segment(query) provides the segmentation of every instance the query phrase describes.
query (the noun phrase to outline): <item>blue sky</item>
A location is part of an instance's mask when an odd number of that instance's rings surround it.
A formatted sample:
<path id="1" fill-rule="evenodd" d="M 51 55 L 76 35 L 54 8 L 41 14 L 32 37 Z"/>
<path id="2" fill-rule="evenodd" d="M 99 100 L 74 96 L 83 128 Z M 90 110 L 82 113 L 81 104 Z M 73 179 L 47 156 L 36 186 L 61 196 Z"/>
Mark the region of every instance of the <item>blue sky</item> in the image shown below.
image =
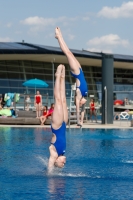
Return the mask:
<path id="1" fill-rule="evenodd" d="M 69 48 L 76 49 L 84 49 L 92 51 L 115 53 L 133 55 L 133 1 L 113 0 L 109 1 L 105 0 L 66 0 L 20 0 L 0 0 L 0 42 L 20 42 L 23 40 L 28 43 L 41 44 L 45 45 L 59 47 L 58 43 L 54 36 L 54 31 L 56 26 L 59 26 L 61 29 L 65 40 Z"/>

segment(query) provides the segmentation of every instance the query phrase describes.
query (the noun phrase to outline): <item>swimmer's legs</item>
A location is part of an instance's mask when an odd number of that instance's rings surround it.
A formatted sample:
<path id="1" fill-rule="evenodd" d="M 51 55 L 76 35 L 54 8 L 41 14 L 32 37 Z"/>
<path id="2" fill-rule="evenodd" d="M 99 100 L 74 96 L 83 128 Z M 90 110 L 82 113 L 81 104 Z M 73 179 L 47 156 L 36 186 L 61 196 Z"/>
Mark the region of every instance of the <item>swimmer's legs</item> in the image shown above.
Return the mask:
<path id="1" fill-rule="evenodd" d="M 65 83 L 65 67 L 66 66 L 62 65 L 62 69 L 61 80 L 61 97 L 63 109 L 64 117 L 64 121 L 67 125 L 68 119 L 68 113 L 66 100 L 66 96 Z"/>
<path id="2" fill-rule="evenodd" d="M 36 104 L 36 118 L 39 118 L 39 104 Z"/>
<path id="3" fill-rule="evenodd" d="M 82 111 L 81 114 L 81 123 L 79 124 L 83 125 L 83 123 L 85 111 Z"/>
<path id="4" fill-rule="evenodd" d="M 55 105 L 52 117 L 52 126 L 54 129 L 58 129 L 62 124 L 62 123 L 64 120 L 64 116 L 62 103 L 61 94 L 60 89 L 61 91 L 61 77 L 62 69 L 62 65 L 59 65 L 57 68 L 56 74 L 55 75 L 56 77 L 54 89 Z"/>
<path id="5" fill-rule="evenodd" d="M 36 118 L 39 118 L 40 117 L 41 109 L 41 104 L 39 103 L 40 104 L 36 104 Z"/>
<path id="6" fill-rule="evenodd" d="M 78 75 L 79 73 L 79 68 L 81 67 L 79 62 L 78 61 L 74 56 L 67 46 L 63 38 L 59 27 L 56 27 L 55 32 L 55 36 L 57 39 L 61 49 L 67 57 L 71 70 L 73 73 Z"/>
<path id="7" fill-rule="evenodd" d="M 81 98 L 79 89 L 77 89 L 76 92 L 76 110 L 77 120 L 77 124 L 80 124 L 80 100 Z"/>
<path id="8" fill-rule="evenodd" d="M 47 118 L 45 117 L 47 116 L 42 116 L 44 117 L 40 117 L 41 125 L 45 125 L 44 124 Z"/>
<path id="9" fill-rule="evenodd" d="M 39 108 L 38 113 L 38 117 L 40 117 L 41 113 L 41 103 L 39 103 Z"/>
<path id="10" fill-rule="evenodd" d="M 44 117 L 45 116 L 41 116 L 40 119 L 41 125 L 43 125 L 43 121 L 42 121 Z"/>
<path id="11" fill-rule="evenodd" d="M 96 110 L 94 110 L 93 113 L 95 117 L 96 123 L 97 121 L 97 117 Z"/>
<path id="12" fill-rule="evenodd" d="M 67 57 L 71 70 L 73 73 L 78 75 L 80 71 L 79 70 L 79 69 L 81 66 L 77 59 L 74 56 L 67 46 L 63 38 L 60 30 L 58 26 L 55 30 L 55 36 L 57 39 L 59 43 L 60 47 L 64 53 Z M 79 103 L 82 97 L 81 93 L 79 89 L 77 89 L 76 92 L 76 107 L 77 119 L 77 123 L 79 123 L 79 111 L 80 113 L 79 109 L 80 105 L 79 107 Z M 79 86 L 80 84 L 79 80 L 77 78 L 76 83 L 76 85 Z"/>
<path id="13" fill-rule="evenodd" d="M 92 122 L 92 110 L 90 110 L 90 119 Z"/>

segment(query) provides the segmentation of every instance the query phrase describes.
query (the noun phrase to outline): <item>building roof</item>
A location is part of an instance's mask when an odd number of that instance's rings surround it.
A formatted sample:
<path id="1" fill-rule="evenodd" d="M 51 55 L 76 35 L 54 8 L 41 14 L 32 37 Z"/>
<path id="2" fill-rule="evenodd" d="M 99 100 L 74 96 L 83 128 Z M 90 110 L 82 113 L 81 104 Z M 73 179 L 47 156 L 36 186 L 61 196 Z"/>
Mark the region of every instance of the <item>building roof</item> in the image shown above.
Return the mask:
<path id="1" fill-rule="evenodd" d="M 3 54 L 50 54 L 61 55 L 65 55 L 59 47 L 55 47 L 42 45 L 27 43 L 21 42 L 23 43 L 11 42 L 0 42 L 0 55 Z M 92 52 L 85 50 L 84 49 L 80 50 L 71 49 L 72 53 L 76 56 L 82 58 L 86 58 L 99 59 L 101 60 L 103 52 L 100 53 L 96 52 Z M 133 56 L 129 55 L 112 54 L 114 58 L 114 61 L 127 62 L 133 62 Z"/>

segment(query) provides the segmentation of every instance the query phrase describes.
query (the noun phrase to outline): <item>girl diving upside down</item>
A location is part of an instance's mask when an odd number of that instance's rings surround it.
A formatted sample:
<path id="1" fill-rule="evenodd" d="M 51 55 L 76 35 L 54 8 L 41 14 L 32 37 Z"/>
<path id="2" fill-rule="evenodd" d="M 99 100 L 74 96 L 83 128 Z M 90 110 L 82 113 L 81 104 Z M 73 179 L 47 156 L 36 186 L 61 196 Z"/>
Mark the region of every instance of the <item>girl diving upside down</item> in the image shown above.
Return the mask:
<path id="1" fill-rule="evenodd" d="M 77 121 L 77 125 L 82 127 L 83 119 L 82 119 L 80 124 L 79 120 L 79 114 L 80 106 L 86 103 L 86 99 L 84 97 L 88 96 L 87 95 L 88 90 L 86 81 L 80 63 L 78 61 L 69 49 L 66 44 L 63 38 L 59 27 L 56 27 L 55 32 L 55 38 L 57 39 L 61 49 L 66 56 L 68 60 L 68 62 L 70 66 L 71 74 L 76 80 L 76 105 Z"/>
<path id="2" fill-rule="evenodd" d="M 64 155 L 66 148 L 66 125 L 68 121 L 68 114 L 66 101 L 65 88 L 65 69 L 64 65 L 59 65 L 56 72 L 55 76 L 56 76 L 54 91 L 55 101 L 55 105 L 52 117 L 52 121 L 51 128 L 53 134 L 50 147 L 49 146 L 50 155 L 48 165 L 48 171 L 49 173 L 53 170 L 54 166 L 61 168 L 65 165 L 66 161 L 66 157 Z"/>

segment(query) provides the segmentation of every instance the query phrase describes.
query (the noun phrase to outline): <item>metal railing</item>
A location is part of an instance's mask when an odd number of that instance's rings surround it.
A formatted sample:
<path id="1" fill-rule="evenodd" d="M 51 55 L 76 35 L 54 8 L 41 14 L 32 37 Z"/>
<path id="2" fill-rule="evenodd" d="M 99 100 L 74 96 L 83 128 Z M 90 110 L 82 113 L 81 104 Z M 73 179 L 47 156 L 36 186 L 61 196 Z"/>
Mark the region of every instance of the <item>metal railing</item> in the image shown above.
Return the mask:
<path id="1" fill-rule="evenodd" d="M 29 105 L 29 110 L 31 110 L 35 109 L 34 104 L 34 99 L 35 97 L 34 96 L 36 95 L 32 94 L 28 95 L 24 94 L 19 94 L 19 99 L 20 100 L 16 101 L 16 97 L 18 94 L 19 93 L 14 93 L 14 96 L 11 103 L 11 107 L 13 107 L 15 111 L 18 109 L 22 110 L 26 110 L 27 105 Z M 44 105 L 48 106 L 49 101 L 49 97 L 48 94 L 44 94 L 43 96 L 42 94 L 42 103 L 43 107 Z M 26 97 L 29 96 L 30 98 L 30 102 L 26 102 Z M 0 94 L 1 97 L 3 95 L 1 94 Z M 4 100 L 5 106 L 6 104 Z"/>

